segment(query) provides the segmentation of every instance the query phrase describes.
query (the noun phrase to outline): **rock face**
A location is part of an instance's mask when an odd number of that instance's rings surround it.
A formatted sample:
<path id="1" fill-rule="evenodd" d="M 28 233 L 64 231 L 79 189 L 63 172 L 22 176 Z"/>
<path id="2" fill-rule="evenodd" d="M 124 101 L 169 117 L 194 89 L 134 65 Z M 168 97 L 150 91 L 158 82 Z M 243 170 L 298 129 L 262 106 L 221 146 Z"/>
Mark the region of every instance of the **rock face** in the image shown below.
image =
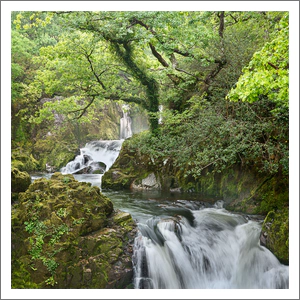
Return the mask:
<path id="1" fill-rule="evenodd" d="M 16 168 L 21 171 L 27 171 L 27 172 L 36 170 L 38 167 L 38 162 L 33 156 L 30 151 L 26 150 L 21 147 L 17 147 L 19 148 L 12 149 L 11 158 L 12 168 Z"/>
<path id="2" fill-rule="evenodd" d="M 19 202 L 12 206 L 12 288 L 131 288 L 133 275 L 131 258 L 132 254 L 132 246 L 136 231 L 136 227 L 130 215 L 119 211 L 114 211 L 112 202 L 100 192 L 99 188 L 87 183 L 77 182 L 72 175 L 63 175 L 59 173 L 54 173 L 50 180 L 44 179 L 39 179 L 33 182 L 25 192 L 19 194 Z"/>
<path id="3" fill-rule="evenodd" d="M 260 239 L 260 243 L 267 248 L 278 258 L 281 263 L 289 265 L 289 218 L 288 207 L 279 211 L 273 211 L 269 212 L 264 221 L 262 228 Z"/>

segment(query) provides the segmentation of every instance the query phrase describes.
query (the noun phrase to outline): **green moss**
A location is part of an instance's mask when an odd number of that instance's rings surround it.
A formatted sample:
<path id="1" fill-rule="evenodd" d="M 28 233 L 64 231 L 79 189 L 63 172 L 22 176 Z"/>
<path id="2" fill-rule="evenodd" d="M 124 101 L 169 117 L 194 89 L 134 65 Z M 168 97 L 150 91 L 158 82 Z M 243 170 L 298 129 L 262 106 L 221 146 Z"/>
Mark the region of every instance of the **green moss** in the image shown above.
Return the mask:
<path id="1" fill-rule="evenodd" d="M 265 245 L 282 263 L 287 264 L 289 263 L 289 212 L 288 208 L 283 208 L 283 209 L 276 211 L 273 210 L 269 212 L 264 221 L 262 228 L 263 235 L 266 236 Z"/>
<path id="2" fill-rule="evenodd" d="M 15 193 L 24 192 L 28 188 L 31 183 L 31 179 L 30 175 L 26 172 L 22 172 L 19 170 L 15 168 L 14 167 L 11 171 L 11 191 Z"/>
<path id="3" fill-rule="evenodd" d="M 21 147 L 18 148 L 12 150 L 12 168 L 16 168 L 20 170 L 21 171 L 27 171 L 27 172 L 36 170 L 40 167 L 38 162 L 33 156 L 29 150 L 26 150 Z"/>
<path id="4" fill-rule="evenodd" d="M 11 287 L 13 289 L 17 289 L 15 288 L 22 289 L 34 289 L 41 288 L 41 284 L 38 284 L 32 281 L 31 274 L 30 270 L 28 267 L 31 263 L 29 258 L 25 258 L 17 260 L 12 260 Z M 32 272 L 34 270 L 32 269 L 31 269 Z"/>
<path id="5" fill-rule="evenodd" d="M 14 288 L 24 288 L 33 286 L 41 288 L 104 288 L 116 280 L 111 277 L 119 270 L 113 269 L 114 263 L 127 257 L 124 250 L 128 241 L 128 234 L 134 226 L 131 216 L 125 213 L 113 214 L 113 206 L 110 199 L 101 194 L 100 189 L 90 184 L 76 181 L 72 175 L 63 175 L 59 173 L 54 173 L 50 180 L 44 179 L 37 179 L 30 186 L 26 192 L 20 193 L 19 202 L 13 205 L 12 210 L 12 260 L 16 263 L 12 264 L 13 284 Z M 107 228 L 108 224 L 114 228 Z M 22 280 L 26 280 L 26 285 Z"/>
<path id="6" fill-rule="evenodd" d="M 52 167 L 57 170 L 66 165 L 70 161 L 74 158 L 77 149 L 77 145 L 71 140 L 67 145 L 65 141 L 60 141 L 58 137 L 50 135 L 52 136 L 47 136 L 43 139 L 38 139 L 35 144 L 33 150 L 35 154 L 38 159 L 41 170 L 46 170 L 46 163 Z M 67 138 L 70 140 L 70 137 Z"/>

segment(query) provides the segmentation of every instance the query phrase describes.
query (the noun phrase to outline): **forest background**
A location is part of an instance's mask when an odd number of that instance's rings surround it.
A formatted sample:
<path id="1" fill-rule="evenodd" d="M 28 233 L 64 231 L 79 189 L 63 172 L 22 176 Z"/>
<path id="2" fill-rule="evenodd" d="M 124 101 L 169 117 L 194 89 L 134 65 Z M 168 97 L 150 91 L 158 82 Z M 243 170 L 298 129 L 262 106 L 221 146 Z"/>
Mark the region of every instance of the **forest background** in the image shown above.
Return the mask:
<path id="1" fill-rule="evenodd" d="M 299 91 L 298 86 L 299 76 L 299 2 L 287 1 L 272 2 L 274 3 L 259 1 L 259 8 L 249 2 L 233 2 L 207 3 L 200 1 L 184 2 L 166 2 L 164 3 L 140 1 L 134 4 L 134 8 L 126 3 L 105 3 L 100 1 L 87 3 L 79 2 L 72 3 L 72 9 L 83 10 L 114 10 L 116 6 L 120 10 L 169 10 L 171 6 L 173 10 L 215 10 L 216 7 L 221 10 L 271 10 L 284 10 L 290 12 L 290 78 L 290 182 L 290 195 L 291 199 L 299 200 Z M 10 134 L 9 130 L 10 126 L 10 93 L 10 60 L 10 11 L 16 10 L 50 10 L 54 9 L 50 2 L 47 8 L 45 3 L 39 2 L 33 2 L 31 7 L 28 2 L 11 2 L 1 1 L 1 38 L 2 42 L 1 61 L 1 144 L 1 199 L 7 198 L 10 192 L 10 185 L 8 173 L 10 169 Z M 5 230 L 5 222 L 9 222 L 8 218 L 10 209 L 10 202 L 4 203 L 2 199 L 1 204 L 1 231 L 5 232 L 1 236 L 2 246 L 10 239 L 10 232 Z M 297 224 L 299 215 L 299 205 L 298 200 L 290 203 L 291 210 L 290 221 L 291 227 L 298 228 Z M 70 3 L 66 2 L 58 5 L 55 2 L 55 10 L 70 10 Z M 291 252 L 298 247 L 293 247 L 293 243 L 298 244 L 299 236 L 297 232 L 291 232 L 295 238 L 290 244 Z M 3 262 L 2 268 L 10 269 Z M 4 255 L 10 257 L 9 252 Z M 298 3 L 298 8 L 294 6 Z M 3 259 L 3 255 L 1 255 L 1 260 Z M 289 290 L 292 291 L 293 287 Z"/>

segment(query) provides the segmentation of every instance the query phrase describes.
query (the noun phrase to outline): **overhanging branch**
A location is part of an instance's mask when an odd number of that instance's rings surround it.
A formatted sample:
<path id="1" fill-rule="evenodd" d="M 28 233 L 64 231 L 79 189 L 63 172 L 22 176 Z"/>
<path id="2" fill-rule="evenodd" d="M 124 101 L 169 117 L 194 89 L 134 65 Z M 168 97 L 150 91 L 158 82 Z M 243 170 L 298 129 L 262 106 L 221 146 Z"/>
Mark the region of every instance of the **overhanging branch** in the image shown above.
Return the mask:
<path id="1" fill-rule="evenodd" d="M 70 112 L 70 113 L 74 113 L 82 111 L 81 112 L 81 114 L 73 119 L 80 119 L 91 105 L 94 101 L 96 96 L 91 96 L 92 99 L 91 100 L 86 106 L 80 109 L 75 110 L 71 111 Z"/>

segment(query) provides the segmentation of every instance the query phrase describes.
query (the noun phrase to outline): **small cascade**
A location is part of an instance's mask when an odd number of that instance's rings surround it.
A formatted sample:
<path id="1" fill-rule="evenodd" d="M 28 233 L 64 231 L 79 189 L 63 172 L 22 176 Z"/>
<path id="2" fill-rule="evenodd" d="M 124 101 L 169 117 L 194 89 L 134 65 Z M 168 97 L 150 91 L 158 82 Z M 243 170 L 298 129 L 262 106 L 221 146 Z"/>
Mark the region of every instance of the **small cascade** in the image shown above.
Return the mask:
<path id="1" fill-rule="evenodd" d="M 120 139 L 126 139 L 132 136 L 132 131 L 131 127 L 132 123 L 131 117 L 129 115 L 129 105 L 123 105 L 122 108 L 123 112 L 123 116 L 120 120 Z"/>
<path id="2" fill-rule="evenodd" d="M 62 174 L 94 173 L 96 171 L 101 174 L 105 172 L 110 168 L 117 158 L 121 149 L 123 141 L 121 140 L 100 140 L 98 141 L 93 141 L 86 144 L 85 147 L 80 149 L 80 155 L 77 155 L 74 160 L 70 162 L 64 167 L 60 170 Z"/>
<path id="3" fill-rule="evenodd" d="M 124 140 L 132 136 L 132 128 L 131 130 L 132 121 L 129 115 L 129 105 L 122 105 L 123 116 L 120 120 L 120 140 L 105 140 L 93 141 L 86 144 L 85 147 L 80 149 L 80 154 L 76 156 L 74 160 L 70 162 L 64 167 L 60 170 L 62 174 L 81 174 L 94 173 L 96 172 L 102 174 L 106 172 L 110 168 L 117 158 L 121 149 L 122 144 Z"/>
<path id="4" fill-rule="evenodd" d="M 135 274 L 134 284 L 137 289 L 220 289 L 285 289 L 289 288 L 289 267 L 281 264 L 270 251 L 259 244 L 259 237 L 261 226 L 258 222 L 250 221 L 240 215 L 232 214 L 217 206 L 213 208 L 202 208 L 198 210 L 191 210 L 194 218 L 189 220 L 182 216 L 170 217 L 152 217 L 144 224 L 139 224 L 139 234 L 135 240 L 133 261 Z"/>

